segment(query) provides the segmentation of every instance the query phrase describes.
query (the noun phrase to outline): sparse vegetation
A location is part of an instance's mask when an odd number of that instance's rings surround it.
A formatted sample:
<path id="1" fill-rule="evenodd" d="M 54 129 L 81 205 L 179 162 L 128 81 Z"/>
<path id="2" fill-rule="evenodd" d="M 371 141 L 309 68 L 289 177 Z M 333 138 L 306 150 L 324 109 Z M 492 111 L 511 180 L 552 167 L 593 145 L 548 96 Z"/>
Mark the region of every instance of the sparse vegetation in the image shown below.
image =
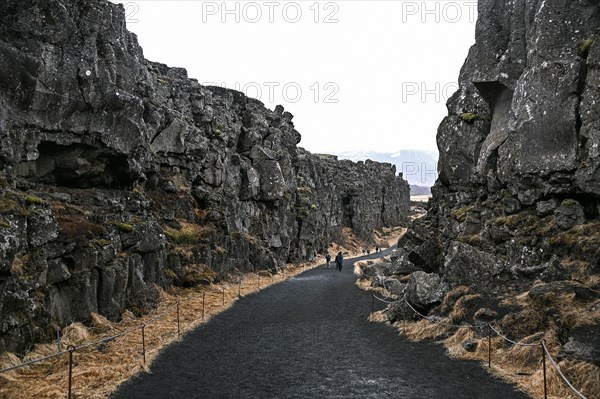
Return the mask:
<path id="1" fill-rule="evenodd" d="M 25 216 L 29 215 L 29 211 L 19 203 L 19 201 L 15 194 L 8 193 L 0 196 L 0 214 L 9 214 L 17 216 Z"/>
<path id="2" fill-rule="evenodd" d="M 516 228 L 519 226 L 535 226 L 535 224 L 538 220 L 537 216 L 527 214 L 522 212 L 516 214 L 497 217 L 490 222 L 494 225 L 502 225 L 512 229 Z"/>
<path id="3" fill-rule="evenodd" d="M 469 124 L 473 124 L 478 118 L 478 117 L 475 113 L 469 112 L 465 113 L 462 113 L 460 116 L 461 120 Z"/>
<path id="4" fill-rule="evenodd" d="M 185 229 L 178 230 L 167 226 L 164 230 L 166 237 L 172 242 L 179 245 L 190 245 L 198 243 L 202 239 L 196 233 L 196 232 L 191 230 Z"/>
<path id="5" fill-rule="evenodd" d="M 492 365 L 491 372 L 518 385 L 522 389 L 534 397 L 543 397 L 543 373 L 540 363 L 541 359 L 539 346 L 528 347 L 509 345 L 500 337 L 493 335 L 491 341 Z M 445 346 L 451 358 L 481 361 L 487 365 L 488 353 L 488 339 L 470 328 L 454 328 L 425 320 L 416 321 L 398 321 L 393 325 L 412 341 L 435 340 Z M 521 335 L 516 341 L 524 343 L 537 343 L 544 339 L 549 350 L 567 378 L 587 396 L 592 398 L 594 392 L 600 392 L 600 367 L 582 361 L 558 360 L 558 354 L 560 345 L 555 328 L 550 328 L 544 333 L 535 332 L 528 335 Z M 551 367 L 547 367 L 548 385 L 548 397 L 563 398 L 571 397 L 571 392 L 564 384 Z M 541 316 L 521 313 L 519 317 L 511 320 L 511 326 L 503 325 L 501 331 L 506 334 L 513 334 L 512 328 L 524 323 L 521 333 L 531 330 L 539 326 Z M 467 302 L 479 299 L 467 294 L 468 289 L 459 288 L 452 297 L 460 296 L 456 303 L 460 308 L 464 308 L 459 302 Z M 380 313 L 371 315 L 370 320 L 377 322 L 386 322 L 387 318 Z M 463 345 L 466 341 L 474 343 L 472 351 L 467 351 Z M 462 314 L 461 309 L 453 309 L 453 315 L 458 316 Z M 447 323 L 453 320 L 449 318 L 440 321 Z"/>
<path id="6" fill-rule="evenodd" d="M 65 242 L 79 242 L 105 235 L 106 231 L 104 227 L 90 222 L 83 217 L 79 216 L 70 216 L 62 215 L 57 217 L 60 233 L 59 240 Z"/>
<path id="7" fill-rule="evenodd" d="M 473 235 L 463 236 L 459 237 L 458 240 L 460 242 L 474 246 L 481 244 L 482 240 L 480 235 L 478 234 L 471 234 Z"/>
<path id="8" fill-rule="evenodd" d="M 195 286 L 199 284 L 210 284 L 214 283 L 217 277 L 217 273 L 213 271 L 207 266 L 203 264 L 195 264 L 184 267 L 181 277 L 181 282 L 184 287 L 191 287 Z"/>
<path id="9" fill-rule="evenodd" d="M 536 235 L 543 236 L 548 236 L 556 230 L 557 226 L 556 221 L 554 216 L 550 215 L 538 221 L 535 225 L 534 231 Z"/>
<path id="10" fill-rule="evenodd" d="M 458 209 L 452 212 L 452 216 L 461 223 L 465 221 L 467 217 L 467 214 L 475 209 L 475 207 L 471 205 L 467 206 L 465 206 Z"/>
<path id="11" fill-rule="evenodd" d="M 182 334 L 191 331 L 233 305 L 238 297 L 238 285 L 224 282 L 220 284 L 210 284 L 192 288 L 172 288 L 169 293 L 161 292 L 160 304 L 157 310 L 151 314 L 147 314 L 141 309 L 137 308 L 123 313 L 121 322 L 113 323 L 98 315 L 91 315 L 92 321 L 88 327 L 80 323 L 75 323 L 62 330 L 62 346 L 83 344 L 113 335 L 121 331 L 139 327 L 141 323 L 146 323 L 146 345 L 147 367 L 142 366 L 140 360 L 140 334 L 128 334 L 112 341 L 106 346 L 94 346 L 77 351 L 77 397 L 96 399 L 109 397 L 120 384 L 136 374 L 147 371 L 161 350 L 178 340 L 174 328 L 175 318 L 174 303 L 180 301 Z M 2 374 L 0 380 L 3 394 L 11 398 L 32 398 L 47 399 L 61 397 L 65 395 L 68 369 L 68 356 L 64 356 L 28 367 Z M 304 271 L 304 265 L 293 266 L 289 265 L 286 269 L 286 274 L 275 274 L 273 278 L 265 278 L 253 272 L 240 276 L 241 280 L 250 282 L 241 286 L 242 296 L 258 291 L 256 282 L 257 278 L 261 278 L 261 289 L 276 284 Z M 36 345 L 22 360 L 14 354 L 6 352 L 0 355 L 0 368 L 17 365 L 24 361 L 36 359 L 56 352 L 56 343 Z M 197 265 L 197 271 L 190 270 L 189 278 L 205 281 L 212 275 L 201 265 Z M 203 294 L 206 300 L 206 318 L 202 320 L 199 313 L 202 308 Z M 222 305 L 223 296 L 221 291 L 225 288 L 225 306 Z M 305 266 L 316 267 L 320 262 L 313 262 Z M 48 367 L 52 367 L 52 373 L 48 373 Z"/>
<path id="12" fill-rule="evenodd" d="M 207 227 L 200 226 L 196 224 L 183 221 L 178 221 L 181 227 L 178 229 L 170 227 L 165 227 L 164 232 L 168 240 L 172 243 L 178 246 L 183 246 L 196 245 L 200 243 L 210 235 L 210 229 Z"/>
<path id="13" fill-rule="evenodd" d="M 566 199 L 562 201 L 561 206 L 575 206 L 579 204 L 576 200 L 572 199 Z"/>
<path id="14" fill-rule="evenodd" d="M 582 254 L 589 253 L 594 253 L 600 245 L 600 223 L 589 223 L 575 226 L 569 230 L 555 235 L 550 240 L 550 244 L 554 246 L 564 246 L 572 249 L 573 251 L 576 247 L 578 252 Z"/>
<path id="15" fill-rule="evenodd" d="M 129 233 L 133 232 L 134 228 L 133 225 L 125 223 L 115 223 L 115 227 L 120 231 L 125 233 Z"/>
<path id="16" fill-rule="evenodd" d="M 299 186 L 301 187 L 297 187 L 297 193 L 302 194 L 308 194 L 312 193 L 312 189 L 310 187 L 306 186 Z"/>
<path id="17" fill-rule="evenodd" d="M 580 44 L 577 49 L 577 52 L 580 57 L 587 58 L 589 51 L 590 48 L 595 41 L 594 39 L 590 38 L 589 38 L 580 43 Z"/>
<path id="18" fill-rule="evenodd" d="M 92 243 L 94 246 L 98 248 L 102 248 L 112 244 L 112 242 L 111 240 L 103 239 L 97 239 L 93 241 L 92 242 Z"/>
<path id="19" fill-rule="evenodd" d="M 30 195 L 25 196 L 25 200 L 26 204 L 31 205 L 43 205 L 47 203 L 42 199 L 38 197 Z"/>

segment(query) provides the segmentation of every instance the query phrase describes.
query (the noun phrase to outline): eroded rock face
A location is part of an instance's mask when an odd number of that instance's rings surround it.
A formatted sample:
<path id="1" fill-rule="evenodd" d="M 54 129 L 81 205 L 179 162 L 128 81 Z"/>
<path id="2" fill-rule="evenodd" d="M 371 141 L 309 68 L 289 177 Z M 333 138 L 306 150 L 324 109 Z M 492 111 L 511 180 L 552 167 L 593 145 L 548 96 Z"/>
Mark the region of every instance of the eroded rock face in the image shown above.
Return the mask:
<path id="1" fill-rule="evenodd" d="M 460 88 L 447 103 L 449 114 L 439 126 L 437 137 L 440 152 L 439 175 L 427 215 L 415 222 L 401 241 L 395 271 L 403 275 L 412 270 L 434 271 L 457 297 L 466 287 L 481 295 L 492 295 L 489 305 L 530 292 L 532 302 L 523 307 L 493 315 L 519 338 L 536 333 L 553 323 L 560 329 L 565 356 L 596 362 L 597 343 L 574 331 L 558 305 L 563 295 L 577 287 L 575 305 L 581 319 L 594 317 L 593 298 L 598 291 L 598 247 L 600 243 L 600 181 L 599 164 L 600 39 L 597 28 L 600 24 L 600 5 L 596 1 L 578 0 L 565 2 L 492 0 L 479 2 L 475 44 L 470 50 L 459 77 Z M 387 314 L 393 320 L 414 317 L 401 302 Z M 528 311 L 540 315 L 539 323 L 524 326 Z M 433 295 L 437 288 L 431 287 L 428 292 Z M 445 313 L 438 308 L 431 313 Z M 422 277 L 422 271 L 412 273 Z"/>
<path id="2" fill-rule="evenodd" d="M 115 321 L 127 307 L 139 313 L 156 302 L 159 287 L 205 283 L 237 270 L 271 269 L 291 262 L 308 260 L 323 252 L 345 227 L 352 227 L 357 234 L 367 237 L 374 228 L 401 224 L 408 212 L 409 187 L 390 164 L 354 163 L 311 154 L 297 146 L 301 137 L 292 123 L 293 115 L 279 106 L 274 111 L 238 92 L 217 87 L 205 87 L 188 78 L 185 70 L 145 60 L 135 36 L 126 30 L 124 7 L 101 0 L 86 1 L 62 0 L 28 3 L 12 0 L 0 3 L 0 307 L 0 350 L 22 350 L 28 343 L 52 336 L 51 326 L 89 320 L 91 312 L 98 312 Z"/>

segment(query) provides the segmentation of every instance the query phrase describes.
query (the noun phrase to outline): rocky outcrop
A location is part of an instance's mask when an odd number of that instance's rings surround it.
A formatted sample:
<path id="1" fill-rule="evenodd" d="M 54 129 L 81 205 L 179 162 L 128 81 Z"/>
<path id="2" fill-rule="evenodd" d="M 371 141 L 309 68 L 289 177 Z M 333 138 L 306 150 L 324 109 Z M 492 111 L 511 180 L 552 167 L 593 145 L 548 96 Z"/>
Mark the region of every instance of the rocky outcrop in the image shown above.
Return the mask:
<path id="1" fill-rule="evenodd" d="M 560 343 L 567 344 L 563 355 L 589 361 L 592 351 L 579 351 L 585 347 L 579 325 L 598 327 L 599 313 L 594 304 L 600 297 L 598 250 L 600 243 L 600 158 L 598 150 L 600 116 L 598 112 L 600 66 L 600 6 L 595 1 L 520 1 L 496 0 L 480 2 L 475 44 L 471 49 L 459 76 L 460 88 L 448 102 L 448 114 L 439 127 L 437 138 L 440 153 L 439 174 L 427 216 L 416 221 L 401 242 L 391 270 L 436 273 L 452 292 L 474 292 L 490 296 L 487 306 L 493 307 L 503 299 L 513 303 L 517 294 L 531 292 L 536 295 L 494 318 L 518 339 L 554 326 Z M 392 319 L 414 317 L 402 303 L 388 313 Z M 572 297 L 560 287 L 574 287 L 587 294 Z M 440 308 L 420 306 L 431 313 L 444 313 Z M 420 301 L 405 294 L 404 298 L 416 306 Z M 416 283 L 433 294 L 437 288 Z M 572 301 L 568 310 L 564 303 L 569 297 Z"/>
<path id="2" fill-rule="evenodd" d="M 125 308 L 141 313 L 156 301 L 160 287 L 201 284 L 234 272 L 281 267 L 287 262 L 308 260 L 325 251 L 344 227 L 352 227 L 357 234 L 367 238 L 374 228 L 401 224 L 409 209 L 409 187 L 391 165 L 368 162 L 355 164 L 328 156 L 313 155 L 297 146 L 301 138 L 292 121 L 293 115 L 279 106 L 272 110 L 237 91 L 202 86 L 188 77 L 185 70 L 145 60 L 135 35 L 126 30 L 123 7 L 101 0 L 85 1 L 69 0 L 35 1 L 30 4 L 11 0 L 0 3 L 0 350 L 18 350 L 53 335 L 51 327 L 89 319 L 92 311 L 117 320 Z"/>

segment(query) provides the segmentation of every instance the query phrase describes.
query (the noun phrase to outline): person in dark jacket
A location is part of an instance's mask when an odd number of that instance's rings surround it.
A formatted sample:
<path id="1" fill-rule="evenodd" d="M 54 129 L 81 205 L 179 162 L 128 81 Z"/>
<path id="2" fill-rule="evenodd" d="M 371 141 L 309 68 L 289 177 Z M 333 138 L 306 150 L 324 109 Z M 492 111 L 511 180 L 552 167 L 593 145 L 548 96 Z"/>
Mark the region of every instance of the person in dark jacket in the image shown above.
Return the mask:
<path id="1" fill-rule="evenodd" d="M 338 252 L 337 256 L 335 258 L 336 267 L 340 272 L 342 271 L 343 261 L 343 257 L 341 252 Z"/>
<path id="2" fill-rule="evenodd" d="M 327 269 L 331 268 L 330 267 L 331 256 L 327 253 L 325 257 L 326 261 Z"/>

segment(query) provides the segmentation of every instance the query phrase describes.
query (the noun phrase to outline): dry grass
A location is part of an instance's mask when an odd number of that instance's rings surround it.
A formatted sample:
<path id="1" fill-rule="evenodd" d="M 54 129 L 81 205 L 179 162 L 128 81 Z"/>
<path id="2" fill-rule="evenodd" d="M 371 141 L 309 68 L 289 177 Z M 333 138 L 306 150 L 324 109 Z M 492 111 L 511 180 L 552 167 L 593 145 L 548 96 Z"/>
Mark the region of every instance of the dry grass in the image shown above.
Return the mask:
<path id="1" fill-rule="evenodd" d="M 483 297 L 479 294 L 469 294 L 460 297 L 456 302 L 456 303 L 449 315 L 450 322 L 453 324 L 456 324 L 466 320 L 469 315 L 469 303 L 477 300 Z"/>
<path id="2" fill-rule="evenodd" d="M 515 384 L 522 390 L 534 398 L 543 398 L 543 371 L 541 363 L 541 346 L 530 347 L 509 345 L 501 338 L 494 335 L 490 341 L 491 349 L 492 373 Z M 432 340 L 437 340 L 446 347 L 450 358 L 481 361 L 483 366 L 487 369 L 489 344 L 487 336 L 480 337 L 471 328 L 451 328 L 424 320 L 416 322 L 401 321 L 394 324 L 397 329 L 413 341 Z M 597 398 L 600 391 L 600 368 L 592 364 L 579 361 L 564 360 L 558 363 L 561 370 L 573 385 L 589 398 Z M 548 399 L 576 398 L 572 391 L 567 387 L 553 368 L 548 359 L 546 365 L 548 380 Z M 537 334 L 525 338 L 520 342 L 527 343 L 539 343 L 543 337 L 548 348 L 556 361 L 560 346 L 556 335 L 552 330 L 543 335 Z M 462 344 L 467 341 L 473 341 L 477 343 L 476 349 L 472 352 L 466 351 Z M 384 322 L 380 311 L 371 315 L 369 320 L 375 322 Z M 452 335 L 444 339 L 448 334 Z"/>
<path id="3" fill-rule="evenodd" d="M 490 372 L 518 386 L 518 388 L 537 399 L 544 397 L 542 358 L 542 349 L 540 345 L 530 346 L 512 345 L 494 333 L 488 342 L 487 331 L 477 333 L 473 328 L 455 328 L 426 320 L 414 321 L 397 321 L 393 326 L 412 341 L 434 340 L 445 346 L 451 358 L 480 361 L 486 369 L 490 352 L 492 366 Z M 572 384 L 588 398 L 600 398 L 600 368 L 587 362 L 568 360 L 563 360 L 558 363 L 561 370 Z M 586 305 L 577 303 L 563 294 L 553 299 L 553 305 L 557 306 L 563 315 L 577 318 L 577 326 L 599 324 L 598 315 L 582 311 Z M 478 299 L 468 287 L 457 287 L 447 295 L 442 306 L 451 316 L 447 319 L 443 319 L 443 323 L 449 323 L 463 312 L 467 302 Z M 548 399 L 569 399 L 577 397 L 564 383 L 549 361 L 546 362 Z M 538 344 L 543 339 L 556 362 L 561 348 L 556 327 L 551 324 L 545 331 L 529 335 L 520 340 L 519 343 Z M 534 317 L 533 325 L 539 322 L 537 313 L 531 308 L 532 304 L 526 293 L 505 300 L 504 303 L 524 306 L 525 310 L 514 316 L 510 328 L 514 327 L 520 322 L 526 322 L 526 317 Z M 373 322 L 387 322 L 382 311 L 370 315 L 369 320 Z M 468 341 L 475 342 L 476 346 L 473 351 L 467 351 L 462 344 Z M 369 281 L 358 281 L 358 287 L 370 286 Z M 530 329 L 532 322 L 528 322 L 522 332 Z M 508 331 L 505 326 L 504 332 L 514 334 L 514 330 Z"/>
<path id="4" fill-rule="evenodd" d="M 423 319 L 416 322 L 400 322 L 396 323 L 400 330 L 412 341 L 419 341 L 437 339 L 448 334 L 449 328 L 443 325 L 429 322 L 428 320 Z"/>
<path id="5" fill-rule="evenodd" d="M 159 352 L 178 339 L 176 303 L 180 302 L 180 319 L 182 336 L 233 305 L 240 295 L 245 296 L 259 291 L 271 285 L 282 282 L 308 269 L 318 267 L 319 261 L 300 265 L 289 265 L 283 274 L 250 273 L 240 276 L 241 284 L 227 282 L 188 289 L 173 289 L 170 293 L 162 292 L 157 311 L 137 319 L 129 310 L 124 313 L 121 322 L 113 323 L 99 315 L 93 313 L 91 326 L 75 323 L 63 329 L 63 351 L 70 345 L 82 345 L 128 331 L 127 335 L 74 352 L 73 386 L 74 398 L 99 399 L 108 397 L 123 382 L 139 373 L 147 371 Z M 0 399 L 45 399 L 64 398 L 67 390 L 68 353 L 46 361 L 10 372 L 0 374 Z M 19 364 L 23 361 L 37 359 L 56 353 L 57 343 L 38 345 L 22 359 L 10 353 L 0 354 L 0 369 Z M 141 333 L 140 324 L 145 323 L 146 365 L 142 361 Z M 202 319 L 203 301 L 205 311 Z"/>
<path id="6" fill-rule="evenodd" d="M 368 278 L 362 278 L 362 268 L 375 262 L 371 260 L 364 260 L 362 261 L 355 262 L 354 271 L 353 271 L 355 275 L 359 276 L 355 283 L 356 286 L 363 290 L 372 292 L 377 293 L 386 298 L 395 298 L 395 295 L 392 294 L 382 286 L 375 286 L 377 287 L 371 285 L 372 281 Z"/>
<path id="7" fill-rule="evenodd" d="M 400 237 L 406 232 L 406 228 L 400 227 L 395 227 L 393 228 L 384 228 L 376 230 L 370 239 L 364 239 L 356 236 L 351 228 L 343 228 L 341 234 L 339 242 L 330 244 L 329 251 L 333 253 L 341 252 L 346 256 L 356 256 L 363 255 L 363 249 L 369 249 L 372 254 L 376 246 L 383 248 L 387 248 L 397 243 Z"/>
<path id="8" fill-rule="evenodd" d="M 178 246 L 192 246 L 198 244 L 204 239 L 210 236 L 211 230 L 209 227 L 200 226 L 196 224 L 179 222 L 183 226 L 179 229 L 175 229 L 167 226 L 164 229 L 165 234 L 169 241 Z"/>
<path id="9" fill-rule="evenodd" d="M 399 238 L 404 235 L 407 229 L 402 227 L 394 227 L 390 228 L 384 228 L 374 231 L 373 237 L 375 245 L 381 248 L 387 248 L 397 243 Z"/>
<path id="10" fill-rule="evenodd" d="M 370 314 L 368 320 L 372 322 L 384 323 L 388 322 L 388 319 L 383 312 L 384 311 L 377 311 L 375 312 Z"/>
<path id="11" fill-rule="evenodd" d="M 442 303 L 440 309 L 443 313 L 447 313 L 451 312 L 457 300 L 463 296 L 470 294 L 473 292 L 471 288 L 467 286 L 457 286 L 451 290 L 446 294 Z"/>

